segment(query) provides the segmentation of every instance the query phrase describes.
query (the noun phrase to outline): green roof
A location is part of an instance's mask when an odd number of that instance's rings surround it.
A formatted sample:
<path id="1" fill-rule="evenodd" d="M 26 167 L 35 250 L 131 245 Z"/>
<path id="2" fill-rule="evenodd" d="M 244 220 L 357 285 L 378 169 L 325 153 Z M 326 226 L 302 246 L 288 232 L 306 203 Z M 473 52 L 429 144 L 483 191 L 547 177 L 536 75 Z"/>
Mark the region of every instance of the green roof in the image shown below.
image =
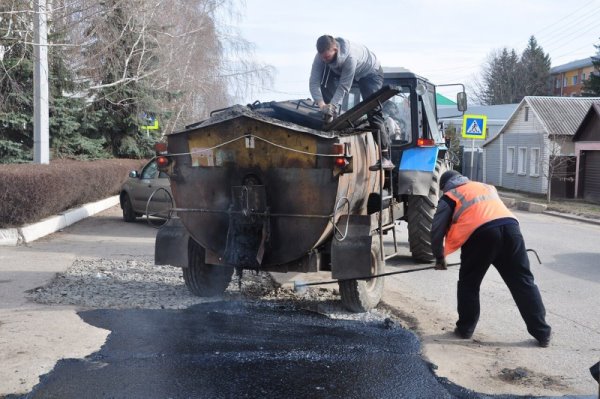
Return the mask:
<path id="1" fill-rule="evenodd" d="M 441 105 L 455 105 L 457 104 L 453 101 L 438 93 L 436 93 L 436 101 L 438 106 Z"/>

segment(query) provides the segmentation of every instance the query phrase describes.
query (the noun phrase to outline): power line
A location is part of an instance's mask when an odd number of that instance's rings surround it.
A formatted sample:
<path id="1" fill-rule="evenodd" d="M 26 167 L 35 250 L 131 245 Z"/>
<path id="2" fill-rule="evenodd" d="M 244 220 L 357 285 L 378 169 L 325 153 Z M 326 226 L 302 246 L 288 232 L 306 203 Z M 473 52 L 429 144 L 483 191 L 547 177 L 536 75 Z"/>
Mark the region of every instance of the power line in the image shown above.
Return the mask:
<path id="1" fill-rule="evenodd" d="M 572 16 L 580 12 L 587 12 L 585 9 L 591 4 L 595 3 L 595 0 L 591 0 L 590 2 L 573 12 L 565 16 L 562 16 L 557 20 L 543 28 L 539 30 L 536 34 L 536 36 L 542 32 L 550 28 L 554 28 L 558 26 L 559 29 L 551 30 L 552 34 L 563 29 L 563 27 L 568 26 L 567 20 Z"/>
<path id="2" fill-rule="evenodd" d="M 572 29 L 572 26 L 567 26 L 566 29 L 568 30 L 563 29 L 560 31 L 564 31 L 568 34 L 563 34 L 559 35 L 554 39 L 546 40 L 542 37 L 539 38 L 540 41 L 544 41 L 544 45 L 547 47 L 551 44 L 559 43 L 572 37 L 583 29 L 600 27 L 600 23 L 598 19 L 595 15 L 600 13 L 600 8 L 595 12 L 589 15 L 592 17 L 591 23 L 583 25 L 583 23 L 586 19 L 581 20 L 577 27 L 577 29 L 569 32 L 568 29 Z M 588 29 L 586 32 L 590 30 Z"/>
<path id="3" fill-rule="evenodd" d="M 570 36 L 572 40 L 573 39 L 580 37 L 593 30 L 597 28 L 597 26 L 593 26 L 588 29 L 582 32 L 580 32 L 580 34 L 576 36 Z M 571 42 L 567 42 L 563 44 L 555 47 L 554 46 L 554 50 L 556 50 L 572 44 Z"/>

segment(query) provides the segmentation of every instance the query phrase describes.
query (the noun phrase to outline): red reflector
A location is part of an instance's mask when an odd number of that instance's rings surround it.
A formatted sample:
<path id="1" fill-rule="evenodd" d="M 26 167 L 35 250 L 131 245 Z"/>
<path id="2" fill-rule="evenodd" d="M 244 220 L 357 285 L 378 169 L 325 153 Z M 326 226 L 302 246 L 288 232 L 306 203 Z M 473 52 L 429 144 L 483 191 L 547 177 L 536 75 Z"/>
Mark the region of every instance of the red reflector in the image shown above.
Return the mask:
<path id="1" fill-rule="evenodd" d="M 167 143 L 163 142 L 161 142 L 155 144 L 155 151 L 159 153 L 162 153 L 167 151 Z"/>
<path id="2" fill-rule="evenodd" d="M 429 139 L 419 138 L 417 141 L 417 146 L 433 146 L 435 145 L 435 141 L 433 139 Z"/>
<path id="3" fill-rule="evenodd" d="M 166 167 L 169 163 L 169 159 L 165 156 L 160 156 L 156 158 L 156 160 L 158 167 Z"/>
<path id="4" fill-rule="evenodd" d="M 334 143 L 332 146 L 332 154 L 344 154 L 344 144 L 342 143 Z"/>
<path id="5" fill-rule="evenodd" d="M 347 165 L 347 161 L 346 159 L 342 157 L 337 157 L 339 158 L 335 158 L 335 165 L 341 167 L 343 167 Z"/>

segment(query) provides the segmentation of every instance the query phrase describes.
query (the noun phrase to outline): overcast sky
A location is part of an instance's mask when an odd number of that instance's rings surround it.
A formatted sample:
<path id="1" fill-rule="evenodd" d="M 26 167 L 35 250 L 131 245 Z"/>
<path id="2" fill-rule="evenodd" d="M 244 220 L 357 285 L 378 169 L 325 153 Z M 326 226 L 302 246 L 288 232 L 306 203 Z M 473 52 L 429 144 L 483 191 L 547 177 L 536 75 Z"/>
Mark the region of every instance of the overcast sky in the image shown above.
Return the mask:
<path id="1" fill-rule="evenodd" d="M 331 34 L 364 44 L 376 54 L 383 66 L 403 66 L 437 84 L 461 82 L 467 85 L 475 79 L 491 51 L 505 47 L 522 52 L 532 34 L 546 53 L 550 54 L 553 66 L 588 57 L 595 53 L 594 45 L 600 44 L 600 0 L 360 0 L 246 0 L 239 27 L 244 38 L 254 43 L 256 60 L 273 65 L 277 72 L 272 89 L 255 93 L 248 103 L 255 100 L 266 101 L 309 97 L 308 80 L 312 61 L 316 53 L 315 41 L 321 34 Z"/>

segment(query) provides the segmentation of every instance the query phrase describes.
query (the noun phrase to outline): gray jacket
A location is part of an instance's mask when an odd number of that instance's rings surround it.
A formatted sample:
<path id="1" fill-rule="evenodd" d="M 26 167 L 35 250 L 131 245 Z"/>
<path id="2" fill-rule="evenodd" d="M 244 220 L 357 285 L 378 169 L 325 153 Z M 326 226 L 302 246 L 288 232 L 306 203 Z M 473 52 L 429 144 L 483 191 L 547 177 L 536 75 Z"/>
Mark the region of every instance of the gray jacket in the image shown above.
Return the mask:
<path id="1" fill-rule="evenodd" d="M 339 84 L 333 97 L 330 103 L 336 106 L 340 104 L 345 96 L 349 91 L 354 81 L 374 73 L 378 73 L 380 66 L 379 60 L 368 48 L 363 45 L 356 43 L 352 43 L 344 38 L 335 38 L 339 48 L 336 60 L 329 64 L 324 63 L 318 53 L 315 57 L 312 66 L 309 84 L 310 93 L 315 101 L 323 100 L 320 85 L 326 81 L 329 69 L 340 76 Z"/>

